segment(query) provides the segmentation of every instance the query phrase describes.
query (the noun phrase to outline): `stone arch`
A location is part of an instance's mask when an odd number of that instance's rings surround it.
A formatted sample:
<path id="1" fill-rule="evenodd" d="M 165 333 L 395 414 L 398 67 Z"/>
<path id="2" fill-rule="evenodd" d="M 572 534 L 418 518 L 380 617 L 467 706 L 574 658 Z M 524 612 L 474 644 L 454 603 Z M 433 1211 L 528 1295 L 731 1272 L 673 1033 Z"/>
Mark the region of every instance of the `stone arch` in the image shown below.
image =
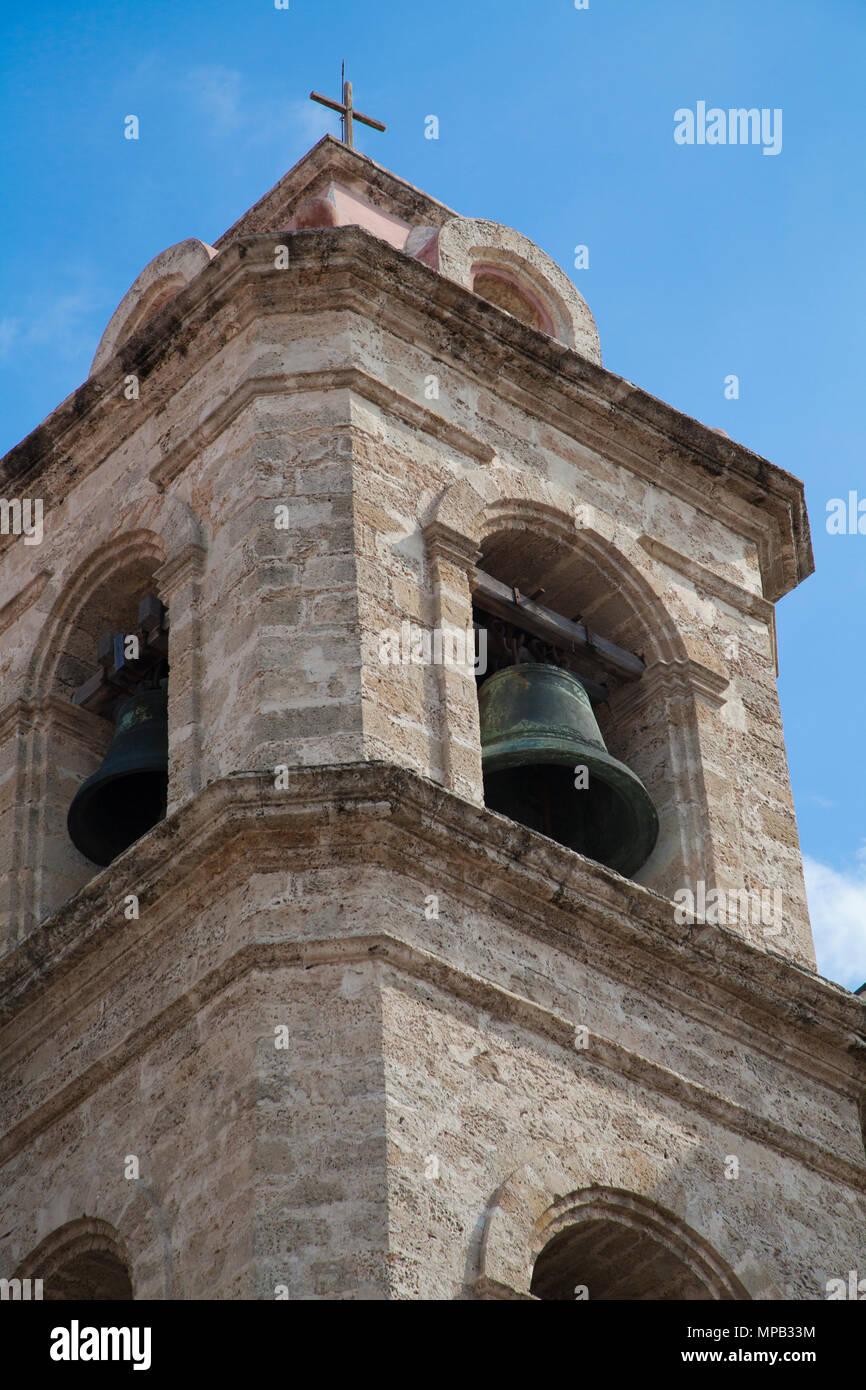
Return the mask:
<path id="1" fill-rule="evenodd" d="M 125 575 L 144 578 L 153 576 L 166 560 L 164 543 L 154 531 L 138 528 L 107 540 L 84 559 L 71 576 L 57 575 L 54 582 L 57 597 L 33 652 L 30 664 L 31 698 L 39 699 L 57 692 L 57 688 L 76 685 L 76 675 L 73 668 L 78 657 L 77 644 L 72 634 L 92 596 L 111 592 Z"/>
<path id="2" fill-rule="evenodd" d="M 121 1234 L 107 1221 L 91 1216 L 86 1216 L 68 1222 L 53 1231 L 38 1244 L 19 1265 L 15 1277 L 42 1280 L 44 1301 L 127 1301 L 135 1298 L 132 1266 Z"/>
<path id="3" fill-rule="evenodd" d="M 553 337 L 558 337 L 557 328 L 551 310 L 534 285 L 514 267 L 496 260 L 480 260 L 472 264 L 470 286 L 475 293 L 528 325 Z"/>
<path id="4" fill-rule="evenodd" d="M 478 562 L 495 577 L 528 593 L 543 585 L 545 604 L 569 618 L 576 616 L 609 639 L 643 656 L 647 668 L 640 681 L 613 688 L 608 702 L 596 711 L 609 752 L 637 772 L 655 803 L 661 827 L 657 846 L 635 879 L 669 896 L 686 883 L 712 880 L 710 818 L 699 747 L 698 698 L 715 701 L 727 682 L 690 659 L 685 639 L 667 607 L 663 589 L 636 538 L 602 510 L 579 501 L 554 484 L 525 472 L 500 465 L 466 474 L 442 493 L 424 529 L 431 566 L 437 623 L 465 628 L 470 620 L 473 578 Z M 482 803 L 479 735 L 473 674 L 440 676 L 443 707 L 443 764 L 448 785 Z M 460 743 L 453 729 L 469 730 Z"/>
<path id="5" fill-rule="evenodd" d="M 537 312 L 540 320 L 532 324 L 592 361 L 601 364 L 601 351 L 597 326 L 587 303 L 572 282 L 552 259 L 527 237 L 511 228 L 488 220 L 455 217 L 444 224 L 438 235 L 438 268 L 441 273 L 470 289 L 475 288 L 476 277 L 485 275 L 507 287 L 511 285 Z M 505 301 L 494 301 L 514 312 Z"/>
<path id="6" fill-rule="evenodd" d="M 563 490 L 530 474 L 500 467 L 494 472 L 480 468 L 449 487 L 440 498 L 427 526 L 431 536 L 447 535 L 462 548 L 467 567 L 480 558 L 483 547 L 495 534 L 521 531 L 546 537 L 573 569 L 585 562 L 597 570 L 616 598 L 615 606 L 618 610 L 612 623 L 623 627 L 626 641 L 644 636 L 649 646 L 647 665 L 652 661 L 682 661 L 688 657 L 685 642 L 667 609 L 662 594 L 654 588 L 647 572 L 645 552 L 627 535 L 617 530 L 615 523 L 597 509 L 569 497 Z M 536 549 L 539 563 L 549 570 L 549 554 Z"/>
<path id="7" fill-rule="evenodd" d="M 587 1249 L 579 1228 L 582 1223 L 606 1222 L 651 1241 L 668 1255 L 683 1273 L 704 1291 L 696 1296 L 714 1299 L 768 1299 L 782 1296 L 751 1250 L 738 1255 L 725 1228 L 704 1229 L 706 1216 L 687 1203 L 681 1171 L 675 1179 L 637 1148 L 572 1150 L 566 1155 L 547 1154 L 516 1169 L 494 1194 L 485 1215 L 475 1292 L 480 1298 L 517 1299 L 535 1298 L 531 1285 L 539 1256 L 556 1241 L 575 1231 L 575 1252 Z"/>
<path id="8" fill-rule="evenodd" d="M 28 683 L 18 742 L 19 801 L 21 809 L 16 827 L 15 870 L 8 889 L 13 939 L 22 937 L 94 876 L 95 866 L 78 853 L 66 833 L 66 813 L 77 788 L 98 768 L 115 732 L 110 721 L 72 703 L 70 694 L 91 672 L 95 664 L 95 645 L 100 632 L 111 626 L 123 627 L 136 621 L 138 599 L 155 584 L 156 571 L 165 564 L 165 546 L 154 532 L 140 528 L 106 539 L 71 573 L 55 573 L 45 594 L 54 600 L 28 663 Z"/>
<path id="9" fill-rule="evenodd" d="M 557 611 L 567 602 L 569 587 L 583 579 L 582 618 L 607 635 L 615 633 L 622 646 L 640 645 L 647 663 L 686 659 L 686 645 L 660 594 L 653 587 L 645 571 L 636 564 L 628 538 L 620 535 L 593 510 L 591 521 L 576 508 L 569 509 L 566 497 L 544 496 L 555 491 L 539 485 L 536 496 L 504 496 L 484 507 L 477 540 L 488 570 L 497 535 L 504 537 L 500 550 L 506 552 L 517 536 L 524 534 L 529 542 L 521 561 L 527 567 L 520 581 L 521 592 L 532 592 L 534 565 L 546 578 L 545 602 Z M 543 549 L 538 546 L 539 538 L 547 542 Z M 589 571 L 593 582 L 586 582 Z"/>
<path id="10" fill-rule="evenodd" d="M 23 695 L 16 714 L 16 804 L 13 857 L 15 868 L 4 889 L 11 941 L 20 939 L 92 877 L 95 867 L 78 854 L 65 835 L 66 810 L 78 786 L 98 767 L 114 735 L 111 722 L 71 703 L 71 692 L 94 668 L 96 638 L 108 627 L 124 628 L 136 620 L 138 599 L 148 590 L 156 592 L 171 613 L 171 683 L 169 693 L 169 811 L 196 793 L 200 785 L 201 587 L 206 551 L 204 535 L 194 511 L 184 499 L 167 494 L 154 494 L 137 512 L 138 526 L 125 530 L 123 519 L 72 571 L 57 569 L 43 589 L 47 614 L 27 662 Z"/>
<path id="11" fill-rule="evenodd" d="M 597 1301 L 662 1299 L 680 1301 L 748 1299 L 745 1288 L 711 1246 L 671 1211 L 633 1193 L 595 1186 L 568 1195 L 547 1212 L 536 1239 L 544 1241 L 534 1260 L 530 1291 L 541 1300 L 569 1301 L 575 1297 L 576 1280 L 583 1295 Z"/>
<path id="12" fill-rule="evenodd" d="M 171 298 L 188 284 L 218 253 L 214 248 L 195 238 L 189 238 L 161 252 L 143 269 L 119 304 L 105 329 L 93 359 L 89 373 L 92 377 L 107 364 L 124 342 L 128 339 Z"/>

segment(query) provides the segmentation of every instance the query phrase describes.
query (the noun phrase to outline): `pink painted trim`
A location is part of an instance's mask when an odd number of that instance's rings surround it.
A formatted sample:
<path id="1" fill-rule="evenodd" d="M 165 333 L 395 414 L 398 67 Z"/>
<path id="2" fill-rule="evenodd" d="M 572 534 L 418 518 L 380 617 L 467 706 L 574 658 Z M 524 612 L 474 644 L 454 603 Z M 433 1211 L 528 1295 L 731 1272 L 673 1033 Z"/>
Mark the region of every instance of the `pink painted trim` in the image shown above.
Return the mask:
<path id="1" fill-rule="evenodd" d="M 538 295 L 519 274 L 497 264 L 480 262 L 472 265 L 470 287 L 474 290 L 476 278 L 481 275 L 490 276 L 504 281 L 509 284 L 529 303 L 539 316 L 544 332 L 553 337 L 557 336 L 556 328 L 550 312 Z"/>

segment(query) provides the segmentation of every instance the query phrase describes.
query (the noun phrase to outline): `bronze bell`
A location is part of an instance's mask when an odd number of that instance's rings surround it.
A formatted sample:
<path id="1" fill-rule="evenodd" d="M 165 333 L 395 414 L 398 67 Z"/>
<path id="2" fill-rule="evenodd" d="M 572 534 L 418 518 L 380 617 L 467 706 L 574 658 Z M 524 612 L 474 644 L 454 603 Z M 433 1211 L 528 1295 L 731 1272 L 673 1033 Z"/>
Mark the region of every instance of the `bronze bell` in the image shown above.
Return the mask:
<path id="1" fill-rule="evenodd" d="M 163 683 L 159 689 L 143 689 L 120 703 L 115 714 L 116 727 L 112 743 L 100 767 L 79 789 L 70 807 L 67 819 L 68 832 L 77 849 L 89 859 L 104 867 L 156 824 L 165 815 L 168 777 L 167 691 Z"/>
<path id="2" fill-rule="evenodd" d="M 505 667 L 488 678 L 478 690 L 485 803 L 489 807 L 627 876 L 637 871 L 649 857 L 658 836 L 658 819 L 653 803 L 638 776 L 607 752 L 587 694 L 579 680 L 566 670 L 552 665 L 528 663 Z M 578 767 L 587 768 L 586 787 L 581 789 L 575 773 Z"/>

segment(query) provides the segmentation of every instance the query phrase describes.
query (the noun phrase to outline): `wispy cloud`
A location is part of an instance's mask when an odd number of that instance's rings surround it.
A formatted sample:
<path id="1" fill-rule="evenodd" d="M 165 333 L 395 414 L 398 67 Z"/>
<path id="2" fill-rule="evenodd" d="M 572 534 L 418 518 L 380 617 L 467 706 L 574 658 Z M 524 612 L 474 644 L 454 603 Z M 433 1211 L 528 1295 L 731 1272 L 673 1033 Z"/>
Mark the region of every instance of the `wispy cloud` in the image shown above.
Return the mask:
<path id="1" fill-rule="evenodd" d="M 866 980 L 866 847 L 858 855 L 856 865 L 848 872 L 840 871 L 805 855 L 803 863 L 818 965 L 821 974 L 849 988 L 856 988 Z"/>
<path id="2" fill-rule="evenodd" d="M 250 90 L 243 74 L 238 70 L 220 65 L 198 66 L 182 76 L 180 86 L 191 101 L 205 129 L 219 139 L 229 136 L 246 146 L 272 144 L 278 141 L 285 147 L 287 159 L 293 159 L 303 153 L 324 134 L 333 128 L 333 121 L 326 110 L 308 100 L 281 100 L 276 102 Z"/>
<path id="3" fill-rule="evenodd" d="M 183 78 L 183 87 L 190 95 L 200 115 L 215 133 L 224 134 L 238 133 L 248 122 L 250 116 L 242 108 L 241 100 L 242 76 L 239 71 L 218 65 L 196 67 Z"/>
<path id="4" fill-rule="evenodd" d="M 76 359 L 83 352 L 92 354 L 95 341 L 94 334 L 101 312 L 98 296 L 88 284 L 69 294 L 59 296 L 52 302 L 32 305 L 28 317 L 6 317 L 0 320 L 0 361 L 8 360 L 13 354 L 21 354 L 33 349 L 51 349 L 64 360 Z"/>
<path id="5" fill-rule="evenodd" d="M 21 333 L 22 319 L 10 317 L 5 317 L 0 320 L 0 361 L 5 360 L 11 353 Z"/>

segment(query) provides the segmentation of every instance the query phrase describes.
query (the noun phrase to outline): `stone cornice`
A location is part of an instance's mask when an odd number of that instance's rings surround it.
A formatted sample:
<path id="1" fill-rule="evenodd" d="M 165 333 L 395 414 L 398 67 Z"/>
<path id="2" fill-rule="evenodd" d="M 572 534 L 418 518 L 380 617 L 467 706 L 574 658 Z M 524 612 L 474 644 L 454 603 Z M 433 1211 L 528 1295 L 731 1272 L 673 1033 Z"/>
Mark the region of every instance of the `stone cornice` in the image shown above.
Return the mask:
<path id="1" fill-rule="evenodd" d="M 354 310 L 449 362 L 488 389 L 708 513 L 754 541 L 758 549 L 766 598 L 774 601 L 813 570 L 802 483 L 783 470 L 492 306 L 467 290 L 360 229 L 349 227 L 291 233 L 290 269 L 274 270 L 272 235 L 235 240 L 122 347 L 117 356 L 69 398 L 2 461 L 2 487 L 23 493 L 36 478 L 49 504 L 143 422 L 147 415 L 164 409 L 189 376 L 225 345 L 225 335 L 210 331 L 216 312 L 232 301 L 231 335 L 267 313 L 311 313 L 320 310 Z M 150 381 L 133 411 L 122 396 L 121 382 L 128 371 Z M 40 475 L 49 466 L 57 474 L 54 486 L 47 490 Z"/>
<path id="2" fill-rule="evenodd" d="M 667 567 L 675 570 L 691 581 L 698 593 L 707 593 L 732 607 L 769 625 L 773 620 L 774 608 L 767 600 L 726 579 L 654 537 L 642 533 L 638 538 L 640 545 L 655 559 Z"/>
<path id="3" fill-rule="evenodd" d="M 589 1073 L 602 1084 L 625 1078 L 679 1104 L 690 1114 L 698 1113 L 754 1143 L 771 1148 L 832 1180 L 866 1192 L 866 1165 L 856 1164 L 775 1122 L 737 1104 L 610 1039 L 592 1033 L 590 1048 L 574 1049 L 574 1022 L 452 963 L 384 932 L 349 937 L 252 943 L 241 948 L 155 1016 L 131 1030 L 119 1045 L 62 1087 L 8 1129 L 0 1141 L 1 1164 L 124 1068 L 138 1063 L 145 1052 L 170 1033 L 199 1016 L 203 1008 L 251 974 L 289 968 L 305 971 L 323 964 L 349 965 L 372 959 L 474 1006 L 481 1005 L 490 1016 L 520 1026 L 568 1051 L 576 1074 Z"/>
<path id="4" fill-rule="evenodd" d="M 211 901 L 221 875 L 255 862 L 258 871 L 286 868 L 294 853 L 305 866 L 317 856 L 327 863 L 329 826 L 338 807 L 340 855 L 424 876 L 434 862 L 438 881 L 518 919 L 520 930 L 601 969 L 628 950 L 633 985 L 664 996 L 669 1006 L 776 1058 L 782 1052 L 789 1067 L 857 1097 L 862 1089 L 866 1059 L 866 1003 L 774 953 L 757 948 L 726 927 L 675 924 L 671 902 L 407 771 L 379 762 L 292 770 L 290 794 L 275 796 L 271 773 L 238 774 L 207 786 L 106 869 L 0 961 L 0 1018 L 7 1018 L 42 996 L 47 987 L 118 929 L 117 907 L 132 882 L 154 918 L 171 912 L 180 892 Z"/>
<path id="5" fill-rule="evenodd" d="M 436 413 L 413 401 L 357 367 L 336 367 L 332 369 L 295 373 L 276 373 L 263 376 L 245 378 L 229 396 L 222 399 L 217 407 L 201 421 L 194 431 L 173 447 L 167 441 L 165 452 L 148 476 L 161 492 L 183 471 L 202 449 L 210 443 L 245 409 L 257 400 L 269 396 L 331 391 L 348 390 L 402 419 L 407 423 L 439 438 L 442 442 L 483 463 L 491 462 L 495 455 L 493 449 Z"/>
<path id="6" fill-rule="evenodd" d="M 432 558 L 445 560 L 464 570 L 471 580 L 474 576 L 476 567 L 481 557 L 481 551 L 462 533 L 442 522 L 434 519 L 423 528 L 423 534 L 427 547 Z"/>

